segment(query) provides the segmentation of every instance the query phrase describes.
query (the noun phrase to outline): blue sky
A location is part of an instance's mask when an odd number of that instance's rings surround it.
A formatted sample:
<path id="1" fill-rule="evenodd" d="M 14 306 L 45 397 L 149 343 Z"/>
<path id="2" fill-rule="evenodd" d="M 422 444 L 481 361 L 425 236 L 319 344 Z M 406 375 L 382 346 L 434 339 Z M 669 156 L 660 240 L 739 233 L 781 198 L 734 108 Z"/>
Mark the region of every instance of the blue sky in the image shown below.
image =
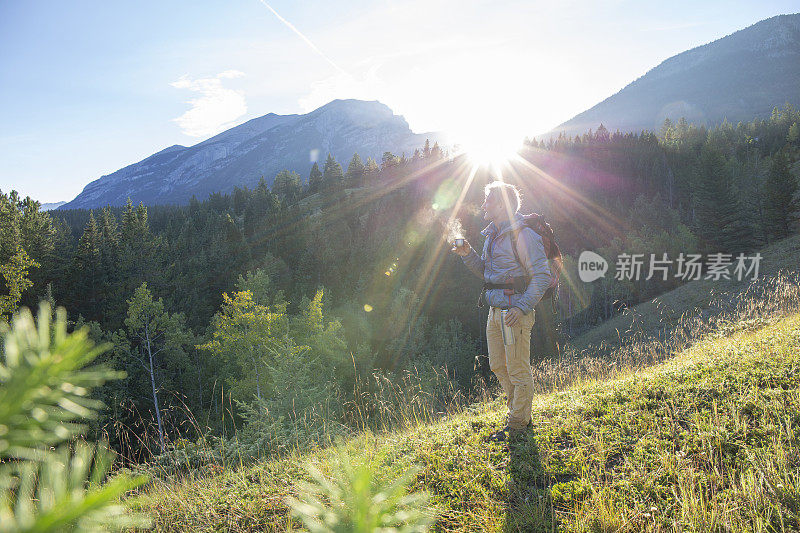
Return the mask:
<path id="1" fill-rule="evenodd" d="M 267 0 L 125 2 L 4 0 L 0 10 L 0 191 L 16 190 L 44 202 L 72 199 L 89 182 L 173 144 L 191 145 L 232 126 L 270 112 L 282 114 L 307 112 L 335 98 L 379 99 L 404 116 L 415 131 L 447 131 L 457 140 L 475 144 L 541 133 L 607 97 L 670 56 L 721 37 L 773 15 L 798 11 L 797 1 L 675 1 L 671 2 L 446 0 L 371 1 Z"/>

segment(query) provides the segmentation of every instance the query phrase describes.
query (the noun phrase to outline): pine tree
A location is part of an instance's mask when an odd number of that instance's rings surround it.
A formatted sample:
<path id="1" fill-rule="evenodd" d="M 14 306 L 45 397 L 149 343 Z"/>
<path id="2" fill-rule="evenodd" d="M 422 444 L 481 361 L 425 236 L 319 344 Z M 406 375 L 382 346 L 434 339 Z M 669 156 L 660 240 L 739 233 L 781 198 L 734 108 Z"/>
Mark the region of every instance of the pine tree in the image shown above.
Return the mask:
<path id="1" fill-rule="evenodd" d="M 101 293 L 109 296 L 125 294 L 122 290 L 119 266 L 120 248 L 120 234 L 117 220 L 110 207 L 106 207 L 101 210 L 98 224 L 99 234 L 99 251 L 98 282 Z M 120 298 L 108 297 L 101 302 L 101 312 L 106 324 L 110 329 L 114 330 L 121 326 L 121 321 L 124 317 L 124 300 Z"/>
<path id="2" fill-rule="evenodd" d="M 242 216 L 246 206 L 247 198 L 249 192 L 247 188 L 243 189 L 238 187 L 234 187 L 233 198 L 233 208 L 234 214 L 238 217 Z"/>
<path id="3" fill-rule="evenodd" d="M 667 117 L 664 121 L 659 131 L 659 137 L 667 143 L 671 143 L 674 137 L 674 133 L 673 122 Z"/>
<path id="4" fill-rule="evenodd" d="M 595 141 L 603 143 L 610 141 L 610 134 L 607 128 L 601 123 L 595 133 Z"/>
<path id="5" fill-rule="evenodd" d="M 704 147 L 695 173 L 693 201 L 697 234 L 702 238 L 709 249 L 730 253 L 748 251 L 753 245 L 753 230 L 747 223 L 747 217 L 732 190 L 731 179 L 724 156 L 716 149 Z"/>
<path id="6" fill-rule="evenodd" d="M 787 136 L 787 141 L 791 144 L 796 145 L 800 144 L 800 123 L 794 122 L 790 127 Z"/>
<path id="7" fill-rule="evenodd" d="M 368 157 L 367 161 L 365 165 L 365 182 L 370 183 L 379 172 L 380 168 L 376 161 L 372 157 Z"/>
<path id="8" fill-rule="evenodd" d="M 323 175 L 324 188 L 330 190 L 339 190 L 343 187 L 344 175 L 342 167 L 333 157 L 329 152 L 324 166 Z"/>
<path id="9" fill-rule="evenodd" d="M 318 193 L 321 189 L 323 181 L 323 175 L 319 168 L 318 163 L 314 162 L 310 172 L 308 183 L 308 190 L 310 194 Z"/>
<path id="10" fill-rule="evenodd" d="M 429 139 L 426 138 L 422 154 L 423 159 L 427 159 L 430 157 L 431 153 L 430 143 Z"/>
<path id="11" fill-rule="evenodd" d="M 382 157 L 381 170 L 389 169 L 399 165 L 400 158 L 389 151 L 385 151 Z"/>
<path id="12" fill-rule="evenodd" d="M 122 281 L 120 290 L 122 294 L 132 294 L 143 282 L 152 280 L 161 276 L 154 276 L 158 271 L 158 253 L 160 246 L 160 239 L 150 231 L 147 208 L 141 203 L 135 209 L 129 198 L 123 210 L 119 241 L 119 270 Z M 195 209 L 199 209 L 199 203 L 194 209 L 190 203 L 190 213 Z"/>
<path id="13" fill-rule="evenodd" d="M 797 218 L 797 212 L 800 207 L 795 196 L 798 187 L 797 180 L 791 173 L 788 156 L 785 150 L 781 150 L 774 156 L 765 185 L 765 228 L 768 235 L 774 239 L 780 239 L 791 235 L 793 225 Z"/>
<path id="14" fill-rule="evenodd" d="M 287 205 L 293 204 L 299 199 L 302 189 L 300 176 L 296 173 L 284 169 L 277 174 L 273 183 L 272 192 Z"/>
<path id="15" fill-rule="evenodd" d="M 90 212 L 89 219 L 80 238 L 70 274 L 71 284 L 73 288 L 72 294 L 75 299 L 71 307 L 76 310 L 88 320 L 100 320 L 102 315 L 99 305 L 102 298 L 101 278 L 102 272 L 100 260 L 101 256 L 101 233 L 92 210 Z"/>
<path id="16" fill-rule="evenodd" d="M 348 187 L 358 187 L 363 185 L 364 174 L 365 172 L 365 166 L 357 152 L 354 154 L 348 166 L 346 175 Z"/>

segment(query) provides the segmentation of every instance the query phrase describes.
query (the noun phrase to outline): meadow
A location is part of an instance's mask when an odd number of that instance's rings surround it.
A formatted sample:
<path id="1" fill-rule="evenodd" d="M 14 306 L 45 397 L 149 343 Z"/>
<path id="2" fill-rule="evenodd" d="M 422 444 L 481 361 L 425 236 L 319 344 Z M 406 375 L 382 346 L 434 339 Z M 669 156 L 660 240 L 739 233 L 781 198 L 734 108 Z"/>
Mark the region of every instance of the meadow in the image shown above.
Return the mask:
<path id="1" fill-rule="evenodd" d="M 157 475 L 132 501 L 135 508 L 153 517 L 156 531 L 284 531 L 301 525 L 302 514 L 290 513 L 292 498 L 306 498 L 316 485 L 322 507 L 334 517 L 356 512 L 358 501 L 336 499 L 336 494 L 357 494 L 369 501 L 408 471 L 408 493 L 425 497 L 415 507 L 440 531 L 791 531 L 800 527 L 800 418 L 797 414 L 800 403 L 800 293 L 795 276 L 783 275 L 749 287 L 726 311 L 711 317 L 687 313 L 666 338 L 662 333 L 615 350 L 614 355 L 574 352 L 560 361 L 540 364 L 534 371 L 539 394 L 534 399 L 533 430 L 511 444 L 490 442 L 487 436 L 503 424 L 504 402 L 488 391 L 475 403 L 452 401 L 446 411 L 409 390 L 395 389 L 399 408 L 383 428 L 369 428 L 349 438 L 332 438 L 330 444 L 309 451 L 297 449 L 278 459 L 217 462 L 177 475 Z M 359 480 L 369 488 L 358 491 Z"/>

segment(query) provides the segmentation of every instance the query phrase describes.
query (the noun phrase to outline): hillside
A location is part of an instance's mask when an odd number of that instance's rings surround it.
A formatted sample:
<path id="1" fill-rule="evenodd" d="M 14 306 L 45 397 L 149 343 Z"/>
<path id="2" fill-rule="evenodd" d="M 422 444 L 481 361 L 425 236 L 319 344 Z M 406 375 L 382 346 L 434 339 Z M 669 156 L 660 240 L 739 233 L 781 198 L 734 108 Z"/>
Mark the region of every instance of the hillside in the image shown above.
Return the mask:
<path id="1" fill-rule="evenodd" d="M 630 308 L 583 334 L 571 340 L 570 344 L 578 351 L 604 343 L 611 346 L 619 344 L 620 337 L 628 342 L 640 337 L 657 335 L 679 324 L 682 316 L 686 320 L 696 317 L 703 319 L 729 309 L 736 302 L 737 298 L 752 288 L 748 280 L 737 281 L 733 279 L 716 281 L 706 280 L 692 281 L 653 299 Z M 779 241 L 758 251 L 762 257 L 759 270 L 759 278 L 768 279 L 775 276 L 781 271 L 795 270 L 800 256 L 800 234 Z"/>
<path id="2" fill-rule="evenodd" d="M 398 154 L 423 147 L 427 137 L 433 142 L 441 138 L 437 133 L 414 134 L 402 116 L 394 115 L 391 109 L 377 101 L 335 100 L 305 115 L 277 115 L 273 113 L 251 120 L 190 147 L 175 145 L 89 183 L 75 199 L 63 205 L 60 209 L 94 208 L 107 205 L 122 206 L 130 196 L 135 204 L 186 204 L 192 196 L 202 199 L 215 192 L 230 193 L 236 186 L 254 188 L 262 177 L 270 184 L 278 172 L 284 169 L 295 171 L 306 181 L 314 160 L 322 166 L 328 153 L 332 154 L 345 169 L 354 152 L 359 154 L 365 162 L 369 156 L 379 162 L 385 150 Z"/>
<path id="3" fill-rule="evenodd" d="M 774 107 L 780 107 L 787 103 L 798 106 L 800 99 L 800 14 L 774 16 L 720 39 L 669 58 L 613 95 L 555 128 L 551 134 L 565 133 L 571 136 L 583 134 L 590 129 L 596 130 L 601 123 L 610 131 L 657 131 L 666 117 L 676 121 L 682 117 L 697 124 L 716 125 L 727 119 L 730 123 L 768 117 Z"/>
<path id="4" fill-rule="evenodd" d="M 502 422 L 504 407 L 501 401 L 479 404 L 434 423 L 406 431 L 378 435 L 366 433 L 331 448 L 222 472 L 219 465 L 178 482 L 158 483 L 134 502 L 154 517 L 157 531 L 283 531 L 289 526 L 285 497 L 295 493 L 298 479 L 305 477 L 304 465 L 312 463 L 327 473 L 333 459 L 345 451 L 357 461 L 377 461 L 380 478 L 416 466 L 421 468 L 411 484 L 430 493 L 438 531 L 566 531 L 631 531 L 712 530 L 741 531 L 796 530 L 800 524 L 800 489 L 796 475 L 800 447 L 798 409 L 800 405 L 800 318 L 795 294 L 789 315 L 742 322 L 709 336 L 665 362 L 649 368 L 634 365 L 557 392 L 535 396 L 533 414 L 534 430 L 510 446 L 485 440 Z"/>

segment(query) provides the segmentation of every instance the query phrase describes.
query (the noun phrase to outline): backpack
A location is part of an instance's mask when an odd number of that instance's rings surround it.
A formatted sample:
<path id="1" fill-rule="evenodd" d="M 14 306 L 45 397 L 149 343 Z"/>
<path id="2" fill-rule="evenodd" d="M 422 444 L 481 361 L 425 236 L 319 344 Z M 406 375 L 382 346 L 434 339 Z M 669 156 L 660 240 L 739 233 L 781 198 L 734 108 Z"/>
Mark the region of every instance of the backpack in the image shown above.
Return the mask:
<path id="1" fill-rule="evenodd" d="M 532 213 L 527 215 L 523 215 L 523 219 L 527 227 L 531 228 L 541 237 L 545 252 L 550 268 L 551 276 L 550 283 L 543 296 L 542 300 L 550 296 L 555 301 L 557 294 L 557 290 L 563 263 L 561 251 L 554 239 L 554 233 L 550 225 L 545 220 L 543 215 Z M 512 240 L 512 246 L 515 257 L 518 263 L 522 264 L 517 248 L 517 242 L 519 231 L 515 231 Z"/>

